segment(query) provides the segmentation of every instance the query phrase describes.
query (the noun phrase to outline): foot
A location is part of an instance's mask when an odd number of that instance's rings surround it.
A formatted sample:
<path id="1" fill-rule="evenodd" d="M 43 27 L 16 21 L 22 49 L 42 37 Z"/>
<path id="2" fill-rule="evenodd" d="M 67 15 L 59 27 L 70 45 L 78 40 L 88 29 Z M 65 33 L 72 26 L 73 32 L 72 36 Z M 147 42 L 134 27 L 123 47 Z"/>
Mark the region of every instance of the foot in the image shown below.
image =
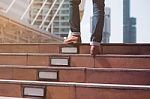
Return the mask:
<path id="1" fill-rule="evenodd" d="M 90 52 L 91 55 L 94 56 L 98 54 L 100 54 L 99 46 L 95 45 L 91 45 Z"/>
<path id="2" fill-rule="evenodd" d="M 81 43 L 81 39 L 80 35 L 73 35 L 68 38 L 69 39 L 64 40 L 64 43 L 67 44 L 74 44 Z"/>

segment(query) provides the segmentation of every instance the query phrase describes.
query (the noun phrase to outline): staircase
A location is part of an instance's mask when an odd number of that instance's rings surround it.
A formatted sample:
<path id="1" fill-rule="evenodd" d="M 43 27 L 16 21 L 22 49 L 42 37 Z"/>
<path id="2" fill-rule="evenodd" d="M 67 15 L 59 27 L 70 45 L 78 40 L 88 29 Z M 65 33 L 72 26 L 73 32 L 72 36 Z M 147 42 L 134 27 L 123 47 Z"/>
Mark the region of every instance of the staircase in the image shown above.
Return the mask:
<path id="1" fill-rule="evenodd" d="M 0 99 L 150 99 L 150 78 L 149 80 L 150 72 L 150 44 L 102 44 L 100 48 L 101 54 L 94 57 L 89 54 L 89 50 L 90 48 L 89 44 L 73 45 L 68 45 L 62 44 L 63 39 L 33 27 L 33 26 L 17 20 L 21 19 L 15 19 L 9 16 L 5 12 L 4 14 L 0 7 Z M 14 4 L 15 0 L 13 0 L 11 5 L 9 4 L 10 8 Z"/>
<path id="2" fill-rule="evenodd" d="M 74 45 L 56 44 L 44 44 L 0 44 L 0 95 L 3 99 L 7 98 L 14 99 L 150 99 L 150 80 L 149 78 L 150 74 L 150 44 L 102 44 L 100 48 L 101 54 L 93 57 L 89 54 L 89 44 Z"/>

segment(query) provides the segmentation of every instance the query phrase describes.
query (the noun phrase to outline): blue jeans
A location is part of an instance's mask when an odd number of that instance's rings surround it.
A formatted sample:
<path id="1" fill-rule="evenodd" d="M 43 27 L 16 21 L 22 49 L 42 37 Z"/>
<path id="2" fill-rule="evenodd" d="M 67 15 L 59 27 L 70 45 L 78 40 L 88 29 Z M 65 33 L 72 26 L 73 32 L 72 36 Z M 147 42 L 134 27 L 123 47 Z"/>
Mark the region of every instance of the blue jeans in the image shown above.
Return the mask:
<path id="1" fill-rule="evenodd" d="M 93 0 L 93 16 L 92 25 L 92 29 L 91 40 L 90 38 L 91 42 L 91 45 L 99 45 L 97 44 L 101 43 L 102 37 L 103 28 L 104 24 L 104 12 L 105 14 L 104 9 L 105 5 L 104 1 L 106 0 Z M 81 34 L 80 33 L 80 18 L 79 9 L 79 5 L 81 1 L 82 0 L 70 0 L 70 24 L 71 32 L 75 35 Z"/>

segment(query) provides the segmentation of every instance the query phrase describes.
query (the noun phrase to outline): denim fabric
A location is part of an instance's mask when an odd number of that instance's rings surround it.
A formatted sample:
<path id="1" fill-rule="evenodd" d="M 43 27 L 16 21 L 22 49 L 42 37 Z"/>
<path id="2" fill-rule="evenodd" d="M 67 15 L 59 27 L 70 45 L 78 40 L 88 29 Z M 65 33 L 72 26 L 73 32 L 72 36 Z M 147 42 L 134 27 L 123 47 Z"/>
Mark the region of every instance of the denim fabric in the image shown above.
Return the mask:
<path id="1" fill-rule="evenodd" d="M 70 0 L 70 21 L 69 19 L 70 24 L 71 32 L 75 33 L 77 33 L 75 32 L 80 33 L 80 16 L 79 9 L 79 5 L 81 1 L 82 0 Z"/>
<path id="2" fill-rule="evenodd" d="M 101 43 L 102 37 L 103 28 L 104 22 L 104 9 L 105 5 L 104 1 L 106 0 L 93 0 L 93 16 L 92 25 L 92 29 L 91 40 L 90 38 L 91 42 L 97 42 Z M 71 30 L 72 32 L 76 32 L 80 33 L 80 18 L 79 9 L 79 5 L 81 1 L 82 0 L 70 0 L 70 24 Z"/>

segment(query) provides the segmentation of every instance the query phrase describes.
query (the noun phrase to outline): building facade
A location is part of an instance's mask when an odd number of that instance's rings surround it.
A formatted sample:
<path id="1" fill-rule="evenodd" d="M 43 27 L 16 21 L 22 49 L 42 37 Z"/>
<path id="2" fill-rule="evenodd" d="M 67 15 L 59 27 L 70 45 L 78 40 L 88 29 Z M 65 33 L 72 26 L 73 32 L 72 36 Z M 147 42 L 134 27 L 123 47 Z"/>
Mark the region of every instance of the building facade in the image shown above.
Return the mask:
<path id="1" fill-rule="evenodd" d="M 45 1 L 46 0 L 34 0 L 34 1 L 30 9 L 30 18 L 29 23 L 33 24 L 34 26 L 42 29 L 45 30 L 49 31 L 52 35 L 53 34 L 57 35 L 61 37 L 67 37 L 70 27 L 69 24 L 69 9 L 70 3 L 69 5 L 69 0 L 64 0 L 63 5 L 62 3 L 61 7 L 57 13 L 57 11 L 59 7 L 62 2 L 62 0 L 56 0 L 56 3 L 55 0 L 47 0 L 46 4 Z M 41 8 L 44 3 L 45 3 L 45 5 L 40 12 L 40 13 L 37 18 L 36 17 L 36 16 L 38 12 Z M 51 10 L 51 11 L 48 10 L 52 9 Z M 52 23 L 51 24 L 51 25 L 48 24 Z M 48 13 L 48 17 L 47 15 Z M 56 17 L 55 15 L 56 13 Z M 36 20 L 34 19 L 36 18 Z"/>
<path id="2" fill-rule="evenodd" d="M 136 18 L 132 17 L 130 17 L 130 0 L 123 0 L 123 43 L 136 43 Z"/>
<path id="3" fill-rule="evenodd" d="M 109 43 L 110 42 L 111 28 L 111 9 L 107 7 L 105 9 L 105 15 L 104 22 L 103 35 L 102 42 L 105 43 Z"/>

